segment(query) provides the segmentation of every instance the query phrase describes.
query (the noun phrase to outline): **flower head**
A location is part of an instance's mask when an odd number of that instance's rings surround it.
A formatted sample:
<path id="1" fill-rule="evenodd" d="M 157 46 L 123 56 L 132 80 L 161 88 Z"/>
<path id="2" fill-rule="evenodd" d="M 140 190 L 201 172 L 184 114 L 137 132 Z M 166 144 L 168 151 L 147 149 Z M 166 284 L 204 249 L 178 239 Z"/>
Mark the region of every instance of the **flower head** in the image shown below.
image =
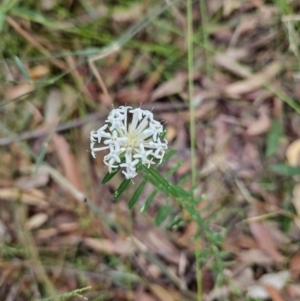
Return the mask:
<path id="1" fill-rule="evenodd" d="M 124 169 L 122 172 L 127 179 L 132 179 L 137 175 L 136 170 L 138 163 L 145 165 L 149 168 L 151 164 L 154 164 L 153 160 L 157 159 L 161 162 L 168 144 L 165 139 L 161 140 L 160 135 L 163 131 L 163 127 L 160 122 L 154 120 L 152 112 L 138 108 L 133 109 L 128 106 L 122 106 L 117 109 L 113 109 L 110 113 L 105 122 L 106 124 L 96 131 L 94 129 L 90 135 L 90 142 L 91 152 L 94 158 L 96 152 L 109 149 L 109 153 L 104 157 L 104 162 L 108 167 L 110 173 L 116 168 L 120 167 Z M 103 141 L 104 146 L 100 147 L 94 145 L 99 144 Z"/>

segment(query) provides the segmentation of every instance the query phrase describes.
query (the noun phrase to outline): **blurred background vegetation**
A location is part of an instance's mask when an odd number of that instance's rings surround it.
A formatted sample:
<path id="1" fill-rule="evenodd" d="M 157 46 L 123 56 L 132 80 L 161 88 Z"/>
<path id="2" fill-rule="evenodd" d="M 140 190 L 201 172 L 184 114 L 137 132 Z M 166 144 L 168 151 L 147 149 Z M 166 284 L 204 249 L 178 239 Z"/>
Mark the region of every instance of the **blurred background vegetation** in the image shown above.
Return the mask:
<path id="1" fill-rule="evenodd" d="M 4 301 L 43 300 L 122 300 L 148 301 L 212 300 L 300 300 L 300 177 L 300 79 L 299 46 L 300 3 L 296 0 L 202 0 L 196 1 L 172 0 L 148 1 L 44 0 L 35 1 L 2 0 L 0 7 L 0 269 L 0 299 Z M 142 179 L 138 178 L 118 200 L 113 200 L 113 195 L 123 178 L 119 173 L 106 185 L 100 184 L 107 171 L 100 155 L 93 161 L 89 149 L 89 133 L 103 124 L 113 105 L 141 106 L 152 111 L 158 120 L 165 121 L 170 149 L 178 153 L 161 166 L 159 172 L 173 183 L 180 183 L 185 190 L 194 187 L 195 197 L 204 197 L 196 208 L 215 235 L 221 248 L 215 250 L 198 229 L 195 220 L 173 199 L 157 192 L 150 203 L 154 188 L 147 184 L 133 211 L 128 208 L 128 200 Z"/>

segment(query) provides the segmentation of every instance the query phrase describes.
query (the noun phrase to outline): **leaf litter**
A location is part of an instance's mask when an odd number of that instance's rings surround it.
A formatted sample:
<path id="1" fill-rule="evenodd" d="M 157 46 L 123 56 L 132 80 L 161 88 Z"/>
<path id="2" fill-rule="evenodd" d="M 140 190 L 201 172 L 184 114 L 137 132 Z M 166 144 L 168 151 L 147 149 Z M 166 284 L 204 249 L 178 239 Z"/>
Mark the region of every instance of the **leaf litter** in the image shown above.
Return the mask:
<path id="1" fill-rule="evenodd" d="M 197 196 L 206 195 L 196 208 L 214 231 L 222 236 L 223 266 L 218 267 L 218 260 L 204 237 L 195 238 L 198 232 L 197 223 L 172 198 L 168 200 L 173 212 L 159 227 L 155 226 L 155 216 L 166 202 L 166 196 L 158 192 L 146 212 L 139 212 L 154 188 L 147 183 L 132 212 L 128 210 L 129 192 L 125 191 L 118 200 L 113 201 L 113 193 L 123 180 L 119 174 L 104 186 L 100 183 L 107 171 L 99 156 L 93 165 L 88 150 L 88 131 L 102 123 L 113 98 L 115 107 L 126 104 L 152 110 L 158 119 L 166 121 L 167 138 L 171 147 L 177 151 L 177 156 L 160 167 L 159 174 L 164 175 L 183 158 L 183 164 L 170 176 L 170 182 L 179 182 L 187 175 L 184 187 L 191 190 L 190 141 L 190 119 L 188 86 L 185 3 L 173 4 L 149 23 L 146 15 L 155 1 L 136 4 L 119 1 L 117 8 L 109 3 L 99 7 L 92 1 L 69 4 L 43 0 L 41 5 L 23 3 L 7 11 L 6 22 L 2 30 L 5 51 L 3 57 L 11 56 L 18 59 L 0 60 L 0 94 L 3 100 L 0 139 L 6 139 L 1 151 L 0 214 L 1 267 L 4 275 L 0 278 L 0 300 L 42 300 L 46 291 L 52 294 L 53 284 L 57 292 L 64 293 L 92 285 L 87 291 L 80 293 L 90 300 L 101 298 L 105 300 L 196 300 L 197 292 L 195 249 L 200 248 L 202 277 L 203 300 L 247 300 L 247 296 L 276 301 L 292 301 L 300 298 L 299 278 L 300 198 L 299 174 L 276 174 L 271 167 L 277 164 L 295 168 L 299 167 L 299 78 L 297 68 L 298 49 L 297 22 L 293 19 L 300 11 L 299 3 L 291 1 L 284 6 L 266 1 L 226 1 L 215 0 L 206 2 L 207 18 L 202 21 L 200 6 L 194 2 L 194 26 L 194 93 L 192 101 L 195 108 L 197 186 L 194 192 Z M 96 47 L 105 46 L 121 37 L 125 41 L 128 36 L 122 34 L 131 26 L 137 30 L 123 49 L 95 64 L 111 96 L 105 95 L 88 66 L 86 53 Z M 32 267 L 28 265 L 26 252 L 31 251 L 38 255 Z M 48 13 L 53 16 L 61 28 L 51 27 L 47 20 Z M 37 171 L 33 155 L 41 157 Z M 224 282 L 219 286 L 218 279 L 221 274 Z M 40 155 L 46 141 L 45 155 Z"/>

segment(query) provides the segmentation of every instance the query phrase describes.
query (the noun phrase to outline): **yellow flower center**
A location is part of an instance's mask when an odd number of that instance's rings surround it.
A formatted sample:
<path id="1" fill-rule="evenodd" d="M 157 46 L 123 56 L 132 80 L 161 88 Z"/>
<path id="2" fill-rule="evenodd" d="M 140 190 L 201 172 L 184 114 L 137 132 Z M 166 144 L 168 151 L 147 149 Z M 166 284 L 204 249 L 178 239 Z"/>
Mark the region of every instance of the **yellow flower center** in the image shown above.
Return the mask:
<path id="1" fill-rule="evenodd" d="M 131 147 L 132 149 L 137 148 L 139 147 L 140 141 L 139 135 L 134 131 L 133 132 L 129 132 L 127 135 L 128 140 L 125 142 L 124 143 L 124 147 Z"/>

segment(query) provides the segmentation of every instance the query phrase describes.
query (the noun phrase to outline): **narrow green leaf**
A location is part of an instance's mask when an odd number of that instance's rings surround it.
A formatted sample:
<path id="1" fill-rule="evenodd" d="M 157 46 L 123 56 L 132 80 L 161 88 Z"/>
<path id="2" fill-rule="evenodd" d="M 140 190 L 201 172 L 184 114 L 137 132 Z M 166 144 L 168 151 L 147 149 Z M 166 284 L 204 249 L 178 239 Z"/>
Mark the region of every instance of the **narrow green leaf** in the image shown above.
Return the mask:
<path id="1" fill-rule="evenodd" d="M 190 178 L 190 174 L 187 174 L 181 178 L 177 184 L 177 186 L 181 186 L 182 185 Z"/>
<path id="2" fill-rule="evenodd" d="M 66 300 L 70 300 L 70 298 L 74 297 L 78 297 L 78 295 L 86 291 L 87 290 L 91 289 L 91 286 L 87 286 L 87 287 L 76 289 L 72 291 L 65 293 L 54 296 L 49 297 L 37 300 L 40 301 L 53 301 L 62 300 L 60 301 Z"/>
<path id="3" fill-rule="evenodd" d="M 176 229 L 178 226 L 182 221 L 182 212 L 181 212 L 173 217 L 172 218 L 169 222 L 167 226 L 167 229 Z"/>
<path id="4" fill-rule="evenodd" d="M 281 218 L 280 223 L 281 221 L 282 228 L 286 234 L 289 231 L 293 223 L 293 219 L 290 217 L 286 215 L 283 215 Z M 292 203 L 291 202 L 287 202 L 283 204 L 283 208 L 284 210 L 292 213 L 292 214 L 296 214 L 295 209 Z"/>
<path id="5" fill-rule="evenodd" d="M 177 195 L 182 197 L 185 198 L 189 198 L 191 197 L 190 193 L 186 191 L 180 187 L 175 185 L 172 185 L 172 191 L 174 191 Z"/>
<path id="6" fill-rule="evenodd" d="M 52 136 L 53 132 L 51 132 L 46 139 L 46 140 L 43 144 L 41 148 L 41 150 L 38 156 L 36 158 L 35 156 L 36 163 L 35 173 L 34 171 L 35 175 L 36 174 L 39 168 L 43 161 L 46 154 L 47 148 L 48 148 L 48 144 Z"/>
<path id="7" fill-rule="evenodd" d="M 161 206 L 157 215 L 155 218 L 155 223 L 157 226 L 161 225 L 172 212 L 173 210 L 166 204 L 162 206 Z"/>
<path id="8" fill-rule="evenodd" d="M 166 174 L 167 179 L 168 178 L 178 170 L 178 168 L 185 162 L 182 160 L 180 161 L 174 166 L 169 170 L 168 171 Z"/>
<path id="9" fill-rule="evenodd" d="M 172 150 L 168 152 L 167 152 L 164 157 L 162 161 L 162 162 L 166 162 L 168 160 L 174 155 L 175 155 L 177 151 L 176 150 Z"/>
<path id="10" fill-rule="evenodd" d="M 111 173 L 108 172 L 104 177 L 102 181 L 102 184 L 106 184 L 108 182 L 117 174 L 120 169 L 120 167 L 119 167 L 116 169 Z"/>
<path id="11" fill-rule="evenodd" d="M 168 193 L 177 197 L 179 196 L 175 190 L 173 189 L 173 185 L 170 183 L 154 169 L 152 168 L 148 168 L 148 169 L 143 166 L 143 170 L 151 176 L 152 180 L 151 180 L 154 185 L 158 187 L 164 187 L 162 188 L 166 191 L 168 191 Z"/>
<path id="12" fill-rule="evenodd" d="M 16 64 L 20 70 L 27 80 L 32 81 L 32 80 L 29 74 L 27 69 L 24 65 L 22 61 L 20 60 L 18 56 L 14 56 L 14 60 Z"/>
<path id="13" fill-rule="evenodd" d="M 300 167 L 292 167 L 285 164 L 278 164 L 270 166 L 271 171 L 278 174 L 283 175 L 289 176 L 300 175 Z"/>
<path id="14" fill-rule="evenodd" d="M 271 156 L 275 154 L 277 150 L 279 145 L 279 141 L 282 134 L 282 128 L 280 123 L 278 119 L 274 119 L 272 122 L 272 125 L 267 137 L 267 143 L 266 152 L 266 156 Z"/>
<path id="15" fill-rule="evenodd" d="M 158 189 L 155 189 L 150 195 L 146 201 L 145 203 L 140 210 L 141 213 L 145 213 L 143 212 L 147 211 L 154 199 L 154 198 L 156 195 L 158 191 Z"/>
<path id="16" fill-rule="evenodd" d="M 127 179 L 123 180 L 123 181 L 115 192 L 114 194 L 114 198 L 113 196 L 114 200 L 115 200 L 123 193 L 128 186 L 131 181 L 130 179 Z"/>
<path id="17" fill-rule="evenodd" d="M 40 13 L 36 10 L 31 10 L 21 6 L 22 7 L 14 7 L 11 11 L 12 14 L 31 21 L 36 22 L 45 26 L 49 26 L 51 28 L 58 28 L 59 24 L 58 22 L 54 22 L 54 21 L 55 20 L 46 18 L 44 15 Z"/>
<path id="18" fill-rule="evenodd" d="M 162 139 L 164 139 L 167 133 L 167 130 L 164 130 L 160 135 L 159 133 L 159 138 Z"/>
<path id="19" fill-rule="evenodd" d="M 5 21 L 6 15 L 2 12 L 0 12 L 0 34 L 2 32 L 4 23 Z"/>
<path id="20" fill-rule="evenodd" d="M 131 199 L 130 200 L 128 205 L 129 209 L 132 209 L 138 200 L 138 199 L 140 196 L 147 182 L 148 181 L 144 179 L 138 187 L 134 193 Z"/>
<path id="21" fill-rule="evenodd" d="M 140 210 L 141 213 L 143 213 L 147 211 L 151 204 L 154 198 L 158 192 L 158 189 L 155 189 L 150 195 L 146 201 L 145 203 Z M 166 177 L 168 178 L 173 174 L 175 173 L 178 168 L 182 165 L 183 161 L 180 161 L 171 169 L 167 172 Z M 187 177 L 182 178 L 184 179 L 187 180 Z"/>
<path id="22" fill-rule="evenodd" d="M 168 192 L 168 188 L 167 190 L 164 185 L 162 185 L 155 179 L 148 174 L 146 174 L 145 173 L 144 178 L 156 187 L 167 195 L 170 195 L 171 194 L 169 190 Z"/>

